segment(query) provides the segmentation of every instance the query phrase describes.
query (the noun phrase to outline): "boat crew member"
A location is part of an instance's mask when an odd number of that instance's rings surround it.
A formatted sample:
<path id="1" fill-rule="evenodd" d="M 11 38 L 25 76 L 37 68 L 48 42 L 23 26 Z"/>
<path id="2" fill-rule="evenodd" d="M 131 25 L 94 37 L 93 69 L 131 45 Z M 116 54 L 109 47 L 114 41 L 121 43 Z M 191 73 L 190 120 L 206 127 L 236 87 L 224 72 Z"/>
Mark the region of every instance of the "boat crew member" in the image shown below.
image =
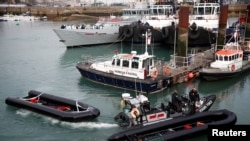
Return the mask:
<path id="1" fill-rule="evenodd" d="M 171 96 L 171 100 L 174 106 L 176 106 L 176 109 L 174 109 L 178 112 L 181 111 L 181 100 L 177 92 L 177 90 L 174 90 L 173 94 Z"/>
<path id="2" fill-rule="evenodd" d="M 191 109 L 191 113 L 194 113 L 195 111 L 195 103 L 200 101 L 200 97 L 196 88 L 193 88 L 189 93 L 190 105 Z"/>
<path id="3" fill-rule="evenodd" d="M 189 93 L 189 97 L 191 102 L 195 102 L 200 100 L 200 97 L 196 88 L 193 88 Z"/>

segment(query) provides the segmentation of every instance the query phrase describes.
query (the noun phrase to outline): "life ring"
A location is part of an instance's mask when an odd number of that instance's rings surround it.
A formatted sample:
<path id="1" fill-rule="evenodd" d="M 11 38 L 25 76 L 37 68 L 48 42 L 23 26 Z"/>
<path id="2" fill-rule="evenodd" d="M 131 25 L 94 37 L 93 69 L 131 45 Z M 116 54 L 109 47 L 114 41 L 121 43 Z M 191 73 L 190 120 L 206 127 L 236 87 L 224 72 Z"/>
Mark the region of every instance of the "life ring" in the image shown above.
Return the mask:
<path id="1" fill-rule="evenodd" d="M 145 36 L 142 35 L 145 34 L 147 30 L 147 28 L 143 26 L 142 26 L 138 28 L 137 36 L 141 39 L 145 39 Z"/>
<path id="2" fill-rule="evenodd" d="M 168 75 L 170 71 L 168 66 L 165 66 L 164 69 L 164 75 Z"/>
<path id="3" fill-rule="evenodd" d="M 153 80 L 157 77 L 159 73 L 158 73 L 157 69 L 156 69 L 152 71 L 151 76 Z"/>
<path id="4" fill-rule="evenodd" d="M 133 27 L 126 26 L 124 30 L 124 34 L 126 38 L 130 38 L 133 34 Z"/>
<path id="5" fill-rule="evenodd" d="M 140 113 L 138 109 L 137 108 L 133 108 L 130 113 L 131 113 L 132 118 L 137 118 L 135 117 L 139 116 Z"/>
<path id="6" fill-rule="evenodd" d="M 169 28 L 167 27 L 163 27 L 162 30 L 162 36 L 165 40 L 168 36 L 169 34 Z"/>
<path id="7" fill-rule="evenodd" d="M 235 65 L 233 65 L 235 64 L 231 65 L 231 71 L 235 71 Z"/>

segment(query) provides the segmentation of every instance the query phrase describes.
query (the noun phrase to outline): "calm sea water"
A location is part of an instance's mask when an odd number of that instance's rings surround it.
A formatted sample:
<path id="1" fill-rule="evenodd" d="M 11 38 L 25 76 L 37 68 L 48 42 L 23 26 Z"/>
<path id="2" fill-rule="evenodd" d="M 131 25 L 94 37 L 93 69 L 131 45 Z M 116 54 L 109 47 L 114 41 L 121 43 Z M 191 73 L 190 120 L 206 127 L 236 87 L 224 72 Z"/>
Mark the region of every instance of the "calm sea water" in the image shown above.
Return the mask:
<path id="1" fill-rule="evenodd" d="M 0 22 L 0 114 L 0 141 L 28 141 L 26 140 L 40 141 L 44 140 L 63 141 L 69 140 L 74 141 L 105 141 L 111 134 L 123 130 L 115 124 L 113 118 L 121 109 L 119 104 L 121 93 L 126 92 L 123 90 L 109 87 L 84 80 L 76 68 L 76 62 L 88 59 L 99 60 L 108 60 L 113 54 L 115 49 L 126 52 L 132 49 L 139 52 L 143 51 L 143 47 L 131 47 L 124 44 L 107 45 L 88 47 L 67 49 L 52 30 L 54 28 L 59 28 L 62 23 L 47 22 L 20 22 L 18 26 L 15 22 Z M 197 87 L 201 96 L 213 94 L 217 94 L 217 100 L 210 110 L 217 109 L 228 109 L 236 113 L 238 118 L 237 124 L 250 124 L 249 118 L 250 116 L 249 104 L 250 96 L 250 74 L 246 74 L 233 79 L 211 82 L 197 79 L 192 82 L 180 84 L 170 88 L 162 92 L 148 96 L 153 106 L 158 106 L 163 102 L 167 102 L 175 88 L 181 94 L 187 93 L 193 86 Z M 93 121 L 89 122 L 71 123 L 63 122 L 38 114 L 6 105 L 5 98 L 10 97 L 19 97 L 26 96 L 31 89 L 53 94 L 85 102 L 97 107 L 101 110 L 101 115 Z M 149 52 L 155 54 L 160 59 L 168 60 L 173 51 L 163 46 L 152 46 Z M 205 135 L 189 139 L 190 141 L 201 140 L 207 140 Z"/>

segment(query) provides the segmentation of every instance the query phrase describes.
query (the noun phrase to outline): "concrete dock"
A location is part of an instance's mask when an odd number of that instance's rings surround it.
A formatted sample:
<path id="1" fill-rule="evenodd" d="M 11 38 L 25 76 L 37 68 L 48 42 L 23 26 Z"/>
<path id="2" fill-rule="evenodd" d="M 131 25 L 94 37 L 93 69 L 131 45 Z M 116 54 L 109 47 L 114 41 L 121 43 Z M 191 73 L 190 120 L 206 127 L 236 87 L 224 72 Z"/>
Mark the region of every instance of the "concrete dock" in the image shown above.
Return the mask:
<path id="1" fill-rule="evenodd" d="M 213 48 L 197 53 L 193 54 L 188 57 L 184 57 L 176 56 L 171 55 L 171 57 L 170 61 L 165 62 L 163 61 L 157 61 L 156 66 L 157 69 L 160 75 L 164 75 L 170 77 L 171 83 L 171 85 L 187 82 L 194 79 L 199 77 L 199 70 L 203 67 L 208 65 L 213 61 L 214 55 L 215 53 Z"/>

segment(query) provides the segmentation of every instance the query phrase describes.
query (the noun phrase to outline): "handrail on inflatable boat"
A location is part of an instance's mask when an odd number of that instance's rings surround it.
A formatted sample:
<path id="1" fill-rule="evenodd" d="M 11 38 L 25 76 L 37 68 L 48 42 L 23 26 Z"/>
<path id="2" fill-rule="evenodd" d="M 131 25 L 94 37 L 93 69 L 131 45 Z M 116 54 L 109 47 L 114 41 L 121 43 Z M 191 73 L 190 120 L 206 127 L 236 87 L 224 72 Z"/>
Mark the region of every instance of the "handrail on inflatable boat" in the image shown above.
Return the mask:
<path id="1" fill-rule="evenodd" d="M 76 103 L 77 112 L 79 112 L 79 110 L 78 106 L 81 106 L 77 103 L 79 102 L 77 100 Z"/>
<path id="2" fill-rule="evenodd" d="M 77 112 L 79 112 L 79 107 L 83 109 L 86 109 L 77 103 L 79 102 L 76 100 L 76 104 Z M 87 107 L 86 111 L 88 109 Z"/>
<path id="3" fill-rule="evenodd" d="M 27 99 L 23 98 L 23 100 L 25 100 L 30 101 L 35 100 L 39 101 L 40 96 L 44 93 L 41 92 L 40 94 L 34 97 L 28 98 Z"/>

